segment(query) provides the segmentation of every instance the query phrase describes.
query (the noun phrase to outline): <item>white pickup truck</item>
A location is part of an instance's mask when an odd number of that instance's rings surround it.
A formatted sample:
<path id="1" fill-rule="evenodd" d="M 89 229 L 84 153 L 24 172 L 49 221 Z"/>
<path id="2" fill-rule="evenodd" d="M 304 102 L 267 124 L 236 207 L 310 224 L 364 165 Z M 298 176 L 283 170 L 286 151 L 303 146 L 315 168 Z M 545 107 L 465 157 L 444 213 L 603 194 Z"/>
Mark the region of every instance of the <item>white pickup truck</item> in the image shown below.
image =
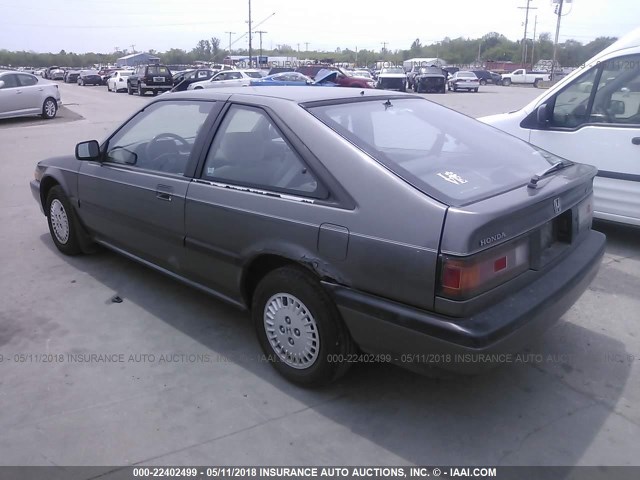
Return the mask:
<path id="1" fill-rule="evenodd" d="M 517 69 L 511 73 L 502 75 L 502 85 L 507 86 L 514 84 L 533 84 L 536 89 L 541 81 L 550 81 L 550 74 L 542 72 L 531 72 L 524 69 Z"/>

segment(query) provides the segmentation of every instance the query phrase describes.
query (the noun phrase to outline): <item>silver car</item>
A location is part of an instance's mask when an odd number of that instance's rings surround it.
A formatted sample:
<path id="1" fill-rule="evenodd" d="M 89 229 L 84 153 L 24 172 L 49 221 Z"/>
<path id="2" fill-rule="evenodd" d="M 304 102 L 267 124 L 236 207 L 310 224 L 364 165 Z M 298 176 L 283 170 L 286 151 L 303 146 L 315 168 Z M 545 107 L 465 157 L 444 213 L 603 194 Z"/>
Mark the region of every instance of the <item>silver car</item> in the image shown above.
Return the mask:
<path id="1" fill-rule="evenodd" d="M 290 381 L 317 385 L 337 379 L 353 362 L 392 362 L 406 367 L 473 371 L 485 368 L 494 354 L 521 349 L 524 342 L 557 320 L 585 290 L 598 269 L 604 249 L 605 236 L 591 229 L 592 189 L 596 168 L 563 160 L 504 133 L 414 95 L 340 88 L 293 88 L 273 86 L 190 91 L 164 96 L 141 109 L 101 144 L 94 140 L 77 144 L 75 155 L 40 161 L 31 184 L 32 194 L 47 218 L 54 245 L 65 254 L 89 253 L 99 244 L 250 312 L 265 359 Z"/>
<path id="2" fill-rule="evenodd" d="M 5 118 L 25 116 L 39 115 L 46 119 L 51 119 L 55 117 L 61 102 L 61 96 L 57 85 L 43 81 L 34 75 L 28 73 L 13 71 L 0 72 L 0 118 Z"/>
<path id="3" fill-rule="evenodd" d="M 252 80 L 261 79 L 263 75 L 257 70 L 225 70 L 217 73 L 207 80 L 192 83 L 186 88 L 189 90 L 194 90 L 225 87 L 249 86 Z"/>

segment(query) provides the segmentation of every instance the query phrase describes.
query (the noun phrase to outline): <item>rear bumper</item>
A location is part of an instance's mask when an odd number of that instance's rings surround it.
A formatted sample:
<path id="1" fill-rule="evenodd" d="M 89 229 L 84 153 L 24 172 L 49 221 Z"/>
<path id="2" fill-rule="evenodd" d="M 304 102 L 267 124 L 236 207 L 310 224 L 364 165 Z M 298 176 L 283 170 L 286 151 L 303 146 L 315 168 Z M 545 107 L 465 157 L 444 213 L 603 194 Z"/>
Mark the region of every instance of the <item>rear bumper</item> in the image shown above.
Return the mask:
<path id="1" fill-rule="evenodd" d="M 499 355 L 518 352 L 527 342 L 559 320 L 587 288 L 597 272 L 604 252 L 606 237 L 599 232 L 591 231 L 572 253 L 560 261 L 539 278 L 520 291 L 474 315 L 464 318 L 446 317 L 337 285 L 324 283 L 332 295 L 354 340 L 364 352 L 391 354 L 392 361 L 408 368 L 417 369 L 423 367 L 436 366 L 448 370 L 469 373 L 479 372 L 504 361 Z"/>

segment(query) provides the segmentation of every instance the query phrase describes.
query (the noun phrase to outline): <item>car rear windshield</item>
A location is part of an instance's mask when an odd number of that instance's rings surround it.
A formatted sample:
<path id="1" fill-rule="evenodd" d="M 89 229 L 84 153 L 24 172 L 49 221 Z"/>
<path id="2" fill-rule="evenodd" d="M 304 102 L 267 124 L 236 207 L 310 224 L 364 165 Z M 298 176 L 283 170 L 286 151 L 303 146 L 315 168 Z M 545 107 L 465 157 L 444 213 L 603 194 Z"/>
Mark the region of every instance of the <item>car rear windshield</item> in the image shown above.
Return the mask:
<path id="1" fill-rule="evenodd" d="M 258 72 L 245 72 L 247 76 L 251 77 L 252 78 L 262 78 L 262 75 Z"/>
<path id="2" fill-rule="evenodd" d="M 419 190 L 448 205 L 461 206 L 525 185 L 534 174 L 539 174 L 560 158 L 476 120 L 423 99 L 413 98 L 406 99 L 378 97 L 374 99 L 329 104 L 325 103 L 303 105 L 318 119 Z"/>
<path id="3" fill-rule="evenodd" d="M 147 71 L 149 75 L 169 75 L 169 71 L 167 67 L 161 66 L 149 66 Z"/>

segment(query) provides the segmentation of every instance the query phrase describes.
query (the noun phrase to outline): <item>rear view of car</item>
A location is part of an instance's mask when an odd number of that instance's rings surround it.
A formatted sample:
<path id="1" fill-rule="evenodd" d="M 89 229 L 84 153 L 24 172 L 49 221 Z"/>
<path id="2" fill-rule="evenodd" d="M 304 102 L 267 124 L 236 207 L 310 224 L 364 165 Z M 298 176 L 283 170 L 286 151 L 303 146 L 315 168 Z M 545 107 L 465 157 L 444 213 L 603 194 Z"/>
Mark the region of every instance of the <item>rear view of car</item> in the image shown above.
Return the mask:
<path id="1" fill-rule="evenodd" d="M 464 90 L 469 91 L 478 92 L 480 84 L 477 76 L 473 72 L 467 71 L 457 71 L 448 81 L 448 89 L 456 92 L 459 90 Z"/>

